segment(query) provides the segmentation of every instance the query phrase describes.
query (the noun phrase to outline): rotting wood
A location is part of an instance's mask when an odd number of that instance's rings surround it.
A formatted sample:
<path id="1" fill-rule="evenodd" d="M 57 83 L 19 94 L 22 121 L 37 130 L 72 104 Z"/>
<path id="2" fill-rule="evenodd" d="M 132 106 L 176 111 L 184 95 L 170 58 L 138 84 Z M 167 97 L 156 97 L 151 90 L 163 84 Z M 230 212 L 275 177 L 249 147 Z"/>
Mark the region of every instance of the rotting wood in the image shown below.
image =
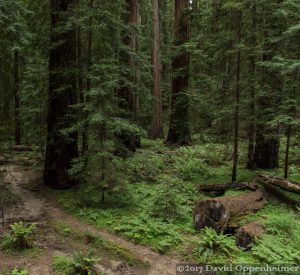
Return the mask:
<path id="1" fill-rule="evenodd" d="M 262 190 L 259 189 L 254 192 L 244 194 L 236 196 L 229 196 L 199 201 L 196 205 L 193 216 L 194 226 L 197 230 L 200 230 L 206 227 L 206 226 L 214 229 L 217 231 L 224 231 L 230 229 L 230 223 L 235 222 L 236 219 L 248 213 L 254 212 L 264 207 L 266 202 L 264 198 L 264 194 Z"/>
<path id="2" fill-rule="evenodd" d="M 257 182 L 260 183 L 264 184 L 265 183 L 277 186 L 285 190 L 296 193 L 300 194 L 300 184 L 298 183 L 294 183 L 282 178 L 274 176 L 263 174 L 258 174 L 256 180 L 257 178 Z"/>
<path id="3" fill-rule="evenodd" d="M 256 222 L 252 222 L 250 223 L 245 225 L 238 230 L 236 236 L 236 242 L 237 246 L 247 249 L 251 249 L 252 246 L 259 237 L 264 233 L 265 229 L 266 228 L 262 225 Z"/>

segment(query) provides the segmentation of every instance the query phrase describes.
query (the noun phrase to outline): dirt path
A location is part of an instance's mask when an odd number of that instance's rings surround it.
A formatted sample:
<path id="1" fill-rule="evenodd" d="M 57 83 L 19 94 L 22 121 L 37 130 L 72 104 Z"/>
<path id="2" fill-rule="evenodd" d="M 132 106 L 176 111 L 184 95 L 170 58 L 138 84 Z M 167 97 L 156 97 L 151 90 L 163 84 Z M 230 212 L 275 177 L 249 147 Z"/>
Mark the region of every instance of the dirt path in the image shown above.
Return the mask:
<path id="1" fill-rule="evenodd" d="M 27 217 L 26 220 L 35 221 L 40 221 L 43 217 L 48 216 L 53 222 L 57 223 L 62 222 L 66 224 L 80 232 L 89 232 L 97 236 L 116 244 L 129 250 L 135 257 L 141 261 L 149 264 L 149 268 L 146 273 L 143 270 L 133 274 L 140 275 L 146 274 L 153 275 L 171 275 L 176 274 L 176 262 L 179 262 L 167 256 L 155 252 L 148 247 L 132 243 L 106 231 L 100 230 L 94 226 L 86 223 L 68 214 L 60 208 L 55 201 L 48 197 L 42 196 L 44 190 L 40 190 L 41 176 L 41 172 L 30 169 L 30 167 L 25 167 L 18 165 L 9 165 L 5 167 L 4 183 L 10 188 L 10 190 L 18 196 L 19 196 L 22 202 L 22 207 L 17 212 L 11 214 L 23 217 Z M 11 215 L 8 219 L 12 219 Z M 34 273 L 38 275 L 42 273 Z"/>

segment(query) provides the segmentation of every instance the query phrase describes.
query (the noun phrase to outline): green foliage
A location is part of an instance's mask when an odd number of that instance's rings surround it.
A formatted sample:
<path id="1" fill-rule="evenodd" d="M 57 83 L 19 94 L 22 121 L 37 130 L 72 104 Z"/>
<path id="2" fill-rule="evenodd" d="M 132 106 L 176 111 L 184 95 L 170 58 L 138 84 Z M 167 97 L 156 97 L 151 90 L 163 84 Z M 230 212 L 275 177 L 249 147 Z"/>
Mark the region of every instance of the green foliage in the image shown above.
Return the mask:
<path id="1" fill-rule="evenodd" d="M 29 275 L 28 271 L 24 269 L 13 269 L 11 273 L 11 275 Z"/>
<path id="2" fill-rule="evenodd" d="M 58 273 L 59 274 L 71 275 L 75 273 L 74 263 L 73 263 L 72 259 L 70 259 L 64 256 L 60 255 L 57 255 L 53 257 L 52 269 Z"/>
<path id="3" fill-rule="evenodd" d="M 204 261 L 207 261 L 217 254 L 224 254 L 228 256 L 233 252 L 237 250 L 236 247 L 235 242 L 232 238 L 222 234 L 222 233 L 218 234 L 215 230 L 207 227 L 205 227 L 202 231 L 200 235 L 200 239 L 201 238 L 198 242 L 198 247 L 195 253 L 200 254 L 200 255 Z"/>
<path id="4" fill-rule="evenodd" d="M 34 224 L 27 226 L 22 222 L 18 222 L 20 223 L 14 223 L 11 227 L 11 233 L 4 236 L 4 240 L 2 242 L 1 247 L 5 249 L 10 247 L 18 249 L 23 249 L 30 248 L 31 244 L 29 239 L 30 237 L 34 232 L 36 228 L 36 225 Z"/>
<path id="5" fill-rule="evenodd" d="M 77 274 L 80 275 L 88 275 L 97 274 L 94 268 L 95 264 L 100 261 L 100 258 L 95 258 L 94 255 L 94 251 L 90 249 L 87 253 L 79 252 L 78 252 L 73 255 L 73 259 L 60 255 L 58 255 L 54 256 L 52 265 L 52 269 L 60 274 L 69 275 Z"/>
<path id="6" fill-rule="evenodd" d="M 81 275 L 97 274 L 94 268 L 94 265 L 101 260 L 99 259 L 101 258 L 95 258 L 94 255 L 95 252 L 93 250 L 89 250 L 87 253 L 79 252 L 75 253 L 73 257 L 73 263 L 76 273 L 77 273 Z"/>
<path id="7" fill-rule="evenodd" d="M 278 235 L 283 234 L 289 236 L 295 232 L 295 227 L 298 228 L 297 224 L 295 224 L 295 220 L 297 219 L 294 214 L 290 212 L 291 213 L 286 213 L 279 215 L 276 213 L 273 214 L 271 213 L 268 218 L 266 222 L 265 222 L 267 230 L 272 234 Z"/>
<path id="8" fill-rule="evenodd" d="M 125 224 L 125 223 L 114 227 L 114 231 L 121 234 L 126 237 L 135 241 L 136 242 L 144 244 L 150 244 L 157 250 L 163 253 L 167 252 L 171 248 L 177 245 L 181 242 L 180 234 L 178 234 L 171 224 L 169 225 L 161 221 L 153 219 L 147 216 L 140 216 L 137 218 L 133 218 Z"/>
<path id="9" fill-rule="evenodd" d="M 256 257 L 263 262 L 271 264 L 278 264 L 282 263 L 295 264 L 300 264 L 300 257 L 299 246 L 294 244 L 292 240 L 285 237 L 276 237 L 275 239 L 273 235 L 265 235 L 258 241 L 257 245 L 252 248 L 252 253 L 254 257 Z"/>
<path id="10" fill-rule="evenodd" d="M 165 185 L 161 190 L 159 190 L 153 202 L 153 207 L 150 212 L 151 216 L 159 218 L 163 220 L 167 221 L 179 218 L 182 216 L 182 209 L 181 207 L 182 201 L 180 197 L 177 193 L 172 187 L 172 186 Z"/>
<path id="11" fill-rule="evenodd" d="M 125 165 L 129 174 L 134 182 L 138 182 L 145 181 L 155 182 L 158 175 L 162 172 L 164 165 L 163 159 L 158 155 L 148 150 L 144 150 L 141 152 L 137 152 L 132 158 L 128 159 L 128 160 Z"/>

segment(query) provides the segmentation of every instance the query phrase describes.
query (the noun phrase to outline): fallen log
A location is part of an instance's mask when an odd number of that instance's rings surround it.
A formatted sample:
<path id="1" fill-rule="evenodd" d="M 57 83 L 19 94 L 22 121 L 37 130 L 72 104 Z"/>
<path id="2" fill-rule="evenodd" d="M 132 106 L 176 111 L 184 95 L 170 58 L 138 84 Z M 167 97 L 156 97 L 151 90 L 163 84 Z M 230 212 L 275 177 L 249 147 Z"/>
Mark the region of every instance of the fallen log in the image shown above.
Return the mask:
<path id="1" fill-rule="evenodd" d="M 199 186 L 198 189 L 200 192 L 213 194 L 216 195 L 224 195 L 225 191 L 230 190 L 247 190 L 254 191 L 258 189 L 258 187 L 255 183 L 241 182 L 241 183 L 232 184 L 234 183 L 213 184 L 204 184 Z"/>
<path id="2" fill-rule="evenodd" d="M 265 230 L 264 226 L 256 222 L 252 222 L 242 227 L 237 231 L 236 238 L 236 242 L 237 246 L 247 249 L 251 249 L 252 245 L 255 243 L 256 239 L 260 237 L 264 232 Z"/>
<path id="3" fill-rule="evenodd" d="M 268 175 L 262 174 L 258 174 L 257 177 L 257 182 L 264 184 L 265 183 L 277 186 L 285 190 L 296 193 L 300 194 L 300 184 L 291 182 L 285 179 L 279 177 Z"/>
<path id="4" fill-rule="evenodd" d="M 194 211 L 193 216 L 193 220 L 195 229 L 200 230 L 206 227 L 210 227 L 218 231 L 224 231 L 230 229 L 230 224 L 235 223 L 237 218 L 244 215 L 248 213 L 254 212 L 260 209 L 265 205 L 264 194 L 262 190 L 259 189 L 254 192 L 244 194 L 236 196 L 228 196 L 224 197 L 205 200 L 197 202 Z"/>
<path id="5" fill-rule="evenodd" d="M 264 189 L 266 198 L 273 198 L 282 203 L 286 204 L 291 207 L 295 209 L 299 208 L 300 202 L 290 197 L 286 194 L 285 195 L 284 190 L 280 189 L 280 187 L 264 182 L 260 182 L 262 186 Z M 285 192 L 288 193 L 290 192 Z"/>
<path id="6" fill-rule="evenodd" d="M 22 152 L 23 151 L 32 151 L 35 149 L 31 146 L 23 145 L 11 145 L 9 148 L 10 150 Z"/>

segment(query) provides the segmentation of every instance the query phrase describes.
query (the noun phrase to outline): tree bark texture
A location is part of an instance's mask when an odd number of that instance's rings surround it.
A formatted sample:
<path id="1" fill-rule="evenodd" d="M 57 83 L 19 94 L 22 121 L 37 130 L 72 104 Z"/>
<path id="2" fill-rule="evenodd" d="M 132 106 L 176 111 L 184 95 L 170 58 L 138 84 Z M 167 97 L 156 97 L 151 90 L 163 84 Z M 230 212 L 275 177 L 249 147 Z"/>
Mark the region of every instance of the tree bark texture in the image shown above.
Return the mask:
<path id="1" fill-rule="evenodd" d="M 150 137 L 154 139 L 162 138 L 164 137 L 163 126 L 163 115 L 162 106 L 161 83 L 161 71 L 160 48 L 160 27 L 159 4 L 159 0 L 152 0 L 153 6 L 153 37 L 152 62 L 152 95 L 154 99 L 154 105 L 152 123 L 150 133 Z"/>
<path id="2" fill-rule="evenodd" d="M 224 197 L 205 200 L 198 202 L 194 210 L 193 220 L 194 222 L 194 226 L 198 231 L 206 227 L 206 226 L 214 229 L 217 231 L 224 231 L 230 228 L 237 218 L 248 213 L 254 212 L 262 208 L 265 204 L 264 195 L 262 190 L 258 189 L 257 191 L 236 196 L 228 196 Z"/>
<path id="3" fill-rule="evenodd" d="M 19 54 L 18 50 L 15 50 L 14 53 L 14 83 L 15 91 L 14 89 L 15 103 L 15 145 L 20 145 L 21 143 L 21 132 L 20 113 L 20 106 L 19 87 Z"/>
<path id="4" fill-rule="evenodd" d="M 166 143 L 172 145 L 189 145 L 191 142 L 189 127 L 189 98 L 187 93 L 189 77 L 189 66 L 190 56 L 182 46 L 189 41 L 190 33 L 190 29 L 189 16 L 188 16 L 190 1 L 188 0 L 175 0 L 175 45 L 178 51 L 172 62 L 172 82 L 171 105 L 170 122 L 168 135 Z"/>
<path id="5" fill-rule="evenodd" d="M 300 184 L 298 183 L 294 183 L 282 178 L 274 176 L 262 174 L 258 174 L 257 177 L 257 181 L 260 183 L 266 183 L 280 187 L 282 189 L 292 192 L 300 194 Z"/>
<path id="6" fill-rule="evenodd" d="M 233 158 L 232 179 L 232 183 L 236 182 L 237 173 L 238 157 L 238 153 L 239 131 L 239 118 L 240 90 L 240 79 L 241 57 L 241 53 L 240 49 L 238 49 L 236 55 L 236 80 L 235 97 L 235 101 L 234 122 L 234 147 Z M 242 14 L 241 10 L 237 10 L 236 12 L 237 22 L 237 27 L 236 25 L 237 31 L 237 37 L 238 47 L 240 47 L 241 40 L 242 36 L 241 30 L 242 18 Z"/>
<path id="7" fill-rule="evenodd" d="M 251 247 L 259 237 L 263 234 L 265 230 L 264 226 L 256 222 L 252 222 L 242 227 L 237 231 L 236 238 L 236 242 L 237 246 L 247 249 L 251 249 Z"/>
<path id="8" fill-rule="evenodd" d="M 77 133 L 73 132 L 69 134 L 62 133 L 62 130 L 66 130 L 72 126 L 75 114 L 70 107 L 77 103 L 76 86 L 76 73 L 73 68 L 76 68 L 76 27 L 63 30 L 59 27 L 66 24 L 68 18 L 67 13 L 71 11 L 72 7 L 78 3 L 77 0 L 50 0 L 51 22 L 51 35 L 50 39 L 51 45 L 49 63 L 49 85 L 48 114 L 47 119 L 48 129 L 47 144 L 44 171 L 44 183 L 52 188 L 59 189 L 66 189 L 71 187 L 76 183 L 68 176 L 68 170 L 71 166 L 72 159 L 78 156 L 77 139 Z"/>
<path id="9" fill-rule="evenodd" d="M 127 49 L 123 49 L 120 53 L 120 61 L 124 68 L 121 73 L 123 79 L 120 84 L 118 94 L 120 101 L 120 106 L 129 118 L 134 118 L 136 114 L 137 110 L 137 97 L 136 93 L 135 88 L 130 87 L 130 83 L 132 84 L 136 84 L 136 63 L 134 59 L 127 51 Z M 126 0 L 126 4 L 127 10 L 124 16 L 124 23 L 130 25 L 137 25 L 139 22 L 139 0 Z M 137 39 L 135 31 L 124 34 L 123 40 L 124 45 L 131 49 L 133 52 L 137 52 Z"/>

